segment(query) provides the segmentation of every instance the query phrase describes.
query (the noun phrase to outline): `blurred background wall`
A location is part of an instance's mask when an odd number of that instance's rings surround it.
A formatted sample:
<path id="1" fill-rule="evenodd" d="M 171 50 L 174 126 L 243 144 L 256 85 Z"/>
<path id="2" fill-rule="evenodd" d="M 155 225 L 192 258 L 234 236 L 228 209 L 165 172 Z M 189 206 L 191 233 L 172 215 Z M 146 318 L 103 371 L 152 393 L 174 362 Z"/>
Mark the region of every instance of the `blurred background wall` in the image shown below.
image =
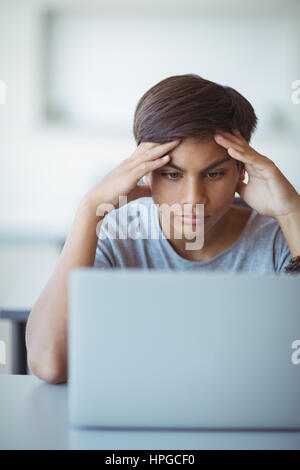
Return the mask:
<path id="1" fill-rule="evenodd" d="M 171 75 L 193 73 L 237 89 L 253 104 L 259 119 L 258 128 L 252 139 L 253 147 L 273 160 L 300 193 L 299 145 L 300 125 L 300 105 L 292 102 L 293 83 L 300 78 L 300 2 L 296 0 L 279 1 L 275 0 L 176 0 L 153 0 L 149 1 L 129 0 L 94 1 L 90 0 L 0 0 L 0 79 L 6 86 L 6 100 L 0 107 L 0 307 L 8 300 L 21 306 L 24 296 L 39 294 L 31 284 L 37 279 L 41 286 L 47 281 L 47 269 L 56 261 L 81 197 L 92 185 L 136 148 L 132 133 L 133 115 L 136 104 L 141 95 L 157 82 Z M 0 339 L 7 341 L 7 366 L 0 366 L 0 373 L 10 372 L 11 345 L 9 321 L 1 320 L 0 325 Z"/>

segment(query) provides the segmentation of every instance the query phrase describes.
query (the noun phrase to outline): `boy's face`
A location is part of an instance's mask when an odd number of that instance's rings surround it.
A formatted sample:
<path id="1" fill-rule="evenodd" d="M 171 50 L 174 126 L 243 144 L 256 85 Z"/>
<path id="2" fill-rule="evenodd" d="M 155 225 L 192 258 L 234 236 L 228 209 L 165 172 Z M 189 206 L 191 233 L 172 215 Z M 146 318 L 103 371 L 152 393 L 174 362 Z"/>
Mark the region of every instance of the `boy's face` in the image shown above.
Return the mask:
<path id="1" fill-rule="evenodd" d="M 226 149 L 216 143 L 213 139 L 205 142 L 193 137 L 183 140 L 169 153 L 170 159 L 164 166 L 144 176 L 144 180 L 151 188 L 153 202 L 159 205 L 160 220 L 166 220 L 166 205 L 171 206 L 175 204 L 174 214 L 169 212 L 171 234 L 177 233 L 183 233 L 183 223 L 185 233 L 190 231 L 195 232 L 195 226 L 186 224 L 182 220 L 185 204 L 189 204 L 184 211 L 188 214 L 197 212 L 196 204 L 204 204 L 204 224 L 204 233 L 206 233 L 224 216 L 231 206 L 234 199 L 237 183 L 244 179 L 244 165 L 240 163 L 241 170 L 237 169 L 236 160 L 229 156 Z M 209 166 L 216 162 L 223 160 L 211 169 L 204 170 Z M 173 164 L 182 169 L 174 169 Z"/>

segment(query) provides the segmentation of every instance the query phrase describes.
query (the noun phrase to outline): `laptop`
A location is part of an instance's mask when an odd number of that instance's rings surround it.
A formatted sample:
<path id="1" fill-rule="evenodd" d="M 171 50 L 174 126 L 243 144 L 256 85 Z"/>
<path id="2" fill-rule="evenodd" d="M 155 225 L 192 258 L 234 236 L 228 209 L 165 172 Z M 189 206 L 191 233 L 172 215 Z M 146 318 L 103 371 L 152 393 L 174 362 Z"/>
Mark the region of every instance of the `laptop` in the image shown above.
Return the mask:
<path id="1" fill-rule="evenodd" d="M 300 429 L 300 324 L 299 277 L 279 274 L 223 273 L 166 270 L 78 268 L 72 271 L 69 281 L 69 318 L 68 341 L 69 378 L 68 382 L 69 400 L 69 421 L 72 426 L 106 428 L 226 429 L 291 430 Z"/>

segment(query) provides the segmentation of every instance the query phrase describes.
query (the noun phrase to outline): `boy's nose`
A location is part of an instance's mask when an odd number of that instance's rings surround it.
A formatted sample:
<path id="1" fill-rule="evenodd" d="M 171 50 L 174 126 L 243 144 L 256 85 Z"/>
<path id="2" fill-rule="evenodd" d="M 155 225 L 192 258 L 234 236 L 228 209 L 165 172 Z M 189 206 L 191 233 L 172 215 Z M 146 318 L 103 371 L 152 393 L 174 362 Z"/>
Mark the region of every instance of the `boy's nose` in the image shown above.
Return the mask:
<path id="1" fill-rule="evenodd" d="M 193 205 L 200 204 L 206 204 L 207 202 L 207 197 L 205 189 L 205 186 L 199 182 L 199 178 L 192 178 L 188 180 L 187 179 L 182 189 L 182 192 L 181 199 L 184 203 L 188 203 Z"/>

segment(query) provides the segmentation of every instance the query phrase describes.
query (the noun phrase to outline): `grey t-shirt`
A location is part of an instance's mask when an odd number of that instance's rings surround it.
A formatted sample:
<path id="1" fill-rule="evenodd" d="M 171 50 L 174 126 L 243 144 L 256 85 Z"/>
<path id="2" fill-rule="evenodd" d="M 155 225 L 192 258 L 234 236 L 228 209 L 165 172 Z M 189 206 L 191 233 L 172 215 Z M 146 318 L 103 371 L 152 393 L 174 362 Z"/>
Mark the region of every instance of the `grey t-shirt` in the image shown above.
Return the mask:
<path id="1" fill-rule="evenodd" d="M 106 214 L 101 225 L 94 263 L 94 268 L 129 268 L 191 270 L 208 271 L 243 272 L 270 273 L 284 273 L 284 267 L 288 264 L 291 254 L 283 233 L 277 221 L 272 218 L 261 215 L 253 209 L 245 227 L 239 237 L 231 246 L 207 261 L 193 261 L 185 259 L 176 252 L 162 231 L 158 220 L 158 210 L 151 197 L 142 197 Z M 236 198 L 234 204 L 243 205 L 240 198 Z"/>

